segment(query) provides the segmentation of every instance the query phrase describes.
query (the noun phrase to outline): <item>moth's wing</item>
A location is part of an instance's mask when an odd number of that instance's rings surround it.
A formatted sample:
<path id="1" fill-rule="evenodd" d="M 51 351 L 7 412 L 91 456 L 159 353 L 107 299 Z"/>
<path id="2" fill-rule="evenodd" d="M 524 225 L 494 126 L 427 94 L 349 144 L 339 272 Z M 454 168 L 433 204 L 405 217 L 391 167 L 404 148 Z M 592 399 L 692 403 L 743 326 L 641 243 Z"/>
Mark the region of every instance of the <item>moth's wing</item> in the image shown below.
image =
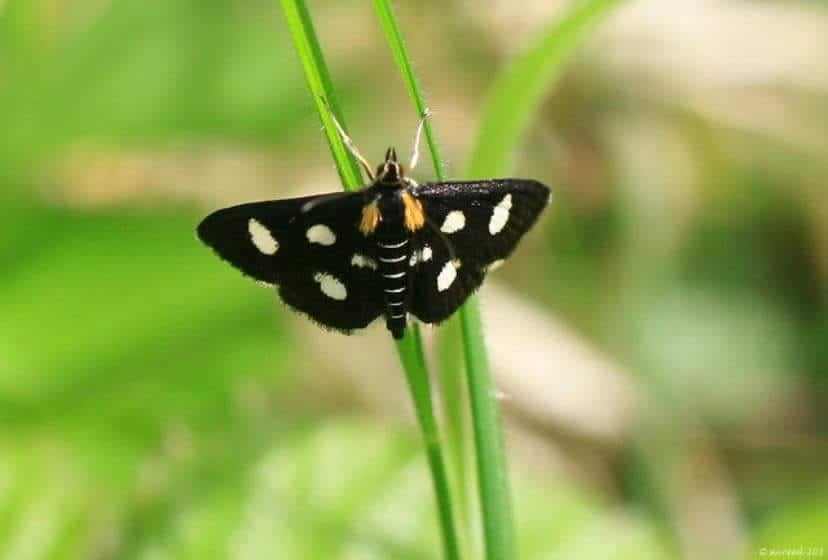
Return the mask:
<path id="1" fill-rule="evenodd" d="M 524 234 L 533 226 L 541 212 L 548 204 L 550 193 L 549 188 L 537 181 L 520 179 L 496 179 L 487 181 L 427 183 L 415 188 L 414 193 L 422 203 L 426 217 L 432 228 L 443 229 L 442 233 L 453 247 L 458 257 L 464 261 L 470 260 L 480 266 L 487 266 L 494 262 L 508 257 Z M 464 227 L 454 230 L 459 224 L 461 214 Z M 446 218 L 453 213 L 452 220 L 446 224 Z"/>
<path id="2" fill-rule="evenodd" d="M 304 256 L 304 251 L 309 243 L 306 237 L 307 228 L 318 221 L 326 224 L 335 218 L 331 216 L 336 206 L 342 214 L 358 213 L 362 203 L 360 193 L 334 193 L 329 195 L 323 195 L 268 201 L 253 202 L 217 210 L 206 217 L 197 227 L 197 234 L 200 240 L 210 247 L 223 259 L 248 276 L 267 283 L 278 283 L 283 273 L 295 263 L 293 259 Z M 337 222 L 346 222 L 347 218 L 342 217 Z"/>
<path id="3" fill-rule="evenodd" d="M 418 259 L 413 265 L 409 279 L 411 294 L 409 302 L 410 312 L 424 323 L 439 323 L 451 316 L 474 291 L 478 289 L 485 276 L 485 268 L 461 261 L 449 247 L 443 238 L 430 228 L 426 227 L 420 230 L 414 237 L 414 249 Z"/>
<path id="4" fill-rule="evenodd" d="M 358 229 L 365 197 L 360 193 L 336 193 L 334 194 L 250 203 L 219 210 L 205 218 L 197 228 L 199 238 L 225 260 L 245 274 L 263 282 L 277 285 L 283 301 L 324 326 L 343 331 L 365 327 L 383 311 L 382 292 L 376 268 L 376 249 Z"/>
<path id="5" fill-rule="evenodd" d="M 427 183 L 414 188 L 413 192 L 423 205 L 427 224 L 414 235 L 414 247 L 421 257 L 414 263 L 411 312 L 425 323 L 438 323 L 448 318 L 481 284 L 489 266 L 509 256 L 521 238 L 532 226 L 549 201 L 549 189 L 538 181 L 515 179 L 499 179 L 487 181 Z M 454 266 L 454 274 L 447 267 Z M 447 282 L 453 274 L 455 280 Z"/>

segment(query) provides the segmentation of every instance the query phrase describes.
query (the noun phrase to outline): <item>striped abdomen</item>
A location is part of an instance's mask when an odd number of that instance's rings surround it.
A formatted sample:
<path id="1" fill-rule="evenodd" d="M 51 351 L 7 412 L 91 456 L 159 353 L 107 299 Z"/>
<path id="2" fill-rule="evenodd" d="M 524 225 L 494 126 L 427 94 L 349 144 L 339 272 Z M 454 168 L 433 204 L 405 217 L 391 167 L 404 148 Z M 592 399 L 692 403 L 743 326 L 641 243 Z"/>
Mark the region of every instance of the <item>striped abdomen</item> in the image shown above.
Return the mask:
<path id="1" fill-rule="evenodd" d="M 402 338 L 406 323 L 406 316 L 408 308 L 408 285 L 409 263 L 411 249 L 409 240 L 407 236 L 396 236 L 377 239 L 378 251 L 378 269 L 380 274 L 385 304 L 386 325 L 396 339 Z"/>

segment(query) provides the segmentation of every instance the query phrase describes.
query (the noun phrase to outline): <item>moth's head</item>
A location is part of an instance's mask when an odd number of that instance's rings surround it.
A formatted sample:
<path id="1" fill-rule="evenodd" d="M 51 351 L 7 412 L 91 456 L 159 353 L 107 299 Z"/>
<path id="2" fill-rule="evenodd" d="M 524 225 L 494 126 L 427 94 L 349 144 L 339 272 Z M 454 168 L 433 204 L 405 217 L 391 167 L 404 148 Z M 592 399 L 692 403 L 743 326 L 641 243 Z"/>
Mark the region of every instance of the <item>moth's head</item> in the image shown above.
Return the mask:
<path id="1" fill-rule="evenodd" d="M 402 179 L 404 172 L 402 165 L 398 162 L 396 152 L 393 147 L 389 147 L 386 153 L 384 162 L 378 166 L 376 175 L 377 177 L 377 181 L 381 183 L 391 183 L 396 184 Z"/>

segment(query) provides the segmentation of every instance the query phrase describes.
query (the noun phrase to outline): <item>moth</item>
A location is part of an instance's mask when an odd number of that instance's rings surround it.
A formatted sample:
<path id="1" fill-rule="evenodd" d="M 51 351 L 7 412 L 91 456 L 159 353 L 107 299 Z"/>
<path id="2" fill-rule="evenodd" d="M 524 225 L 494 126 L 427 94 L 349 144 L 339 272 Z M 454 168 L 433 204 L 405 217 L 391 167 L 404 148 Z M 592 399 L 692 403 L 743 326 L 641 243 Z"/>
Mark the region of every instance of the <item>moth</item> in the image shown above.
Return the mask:
<path id="1" fill-rule="evenodd" d="M 406 175 L 416 167 L 426 111 L 417 128 L 412 155 L 406 168 L 399 162 L 394 148 L 388 148 L 383 162 L 374 171 L 334 117 L 333 121 L 345 144 L 371 179 L 363 190 L 248 203 L 218 210 L 206 217 L 197 227 L 197 236 L 222 258 L 248 276 L 277 288 L 283 302 L 325 327 L 346 333 L 365 327 L 381 315 L 395 340 L 403 337 L 409 314 L 426 323 L 439 323 L 449 318 L 480 285 L 488 272 L 510 255 L 523 235 L 530 229 L 549 200 L 550 190 L 539 181 L 514 178 L 418 183 Z"/>

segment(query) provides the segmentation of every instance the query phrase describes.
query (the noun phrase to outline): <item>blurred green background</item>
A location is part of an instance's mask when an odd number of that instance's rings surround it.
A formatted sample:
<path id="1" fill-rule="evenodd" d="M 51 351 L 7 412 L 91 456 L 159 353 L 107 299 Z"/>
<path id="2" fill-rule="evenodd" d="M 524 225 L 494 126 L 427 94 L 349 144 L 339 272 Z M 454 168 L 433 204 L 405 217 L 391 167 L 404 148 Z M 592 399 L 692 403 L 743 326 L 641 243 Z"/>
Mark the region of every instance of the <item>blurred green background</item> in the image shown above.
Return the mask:
<path id="1" fill-rule="evenodd" d="M 398 362 L 382 325 L 351 337 L 326 333 L 287 311 L 274 297 L 217 259 L 193 237 L 198 219 L 220 205 L 339 189 L 338 180 L 277 2 L 256 0 L 0 0 L 0 559 L 139 558 L 431 559 L 439 549 L 431 488 Z M 588 38 L 555 85 L 515 154 L 514 175 L 537 178 L 554 187 L 555 202 L 509 264 L 492 276 L 481 297 L 495 373 L 502 392 L 522 559 L 756 558 L 802 549 L 802 557 L 828 556 L 828 5 L 819 1 L 632 0 L 622 4 Z M 402 1 L 395 2 L 451 173 L 459 174 L 477 133 L 480 109 L 494 77 L 572 3 L 558 0 Z M 369 159 L 378 159 L 390 143 L 407 153 L 417 120 L 368 2 L 321 0 L 309 3 L 351 132 Z M 417 177 L 432 177 L 426 162 Z"/>

